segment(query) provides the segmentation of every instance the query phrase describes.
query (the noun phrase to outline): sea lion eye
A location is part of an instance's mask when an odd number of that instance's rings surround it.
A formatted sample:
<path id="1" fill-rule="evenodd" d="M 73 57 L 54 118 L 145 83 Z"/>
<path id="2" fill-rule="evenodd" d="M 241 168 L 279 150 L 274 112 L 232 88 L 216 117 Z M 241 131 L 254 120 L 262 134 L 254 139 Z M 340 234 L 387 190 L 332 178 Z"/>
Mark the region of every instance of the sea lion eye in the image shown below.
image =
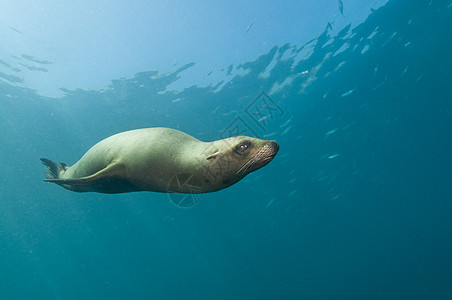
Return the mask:
<path id="1" fill-rule="evenodd" d="M 239 154 L 243 154 L 247 151 L 250 146 L 250 142 L 243 142 L 245 143 L 240 143 L 240 144 L 236 146 L 235 151 Z"/>

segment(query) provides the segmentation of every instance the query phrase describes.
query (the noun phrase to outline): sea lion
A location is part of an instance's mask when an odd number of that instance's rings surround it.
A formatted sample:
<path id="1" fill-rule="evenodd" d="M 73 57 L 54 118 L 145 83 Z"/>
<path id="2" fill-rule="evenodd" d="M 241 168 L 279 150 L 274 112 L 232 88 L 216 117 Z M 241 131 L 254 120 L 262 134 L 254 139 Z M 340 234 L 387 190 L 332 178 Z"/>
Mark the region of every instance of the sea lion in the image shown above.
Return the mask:
<path id="1" fill-rule="evenodd" d="M 41 158 L 42 163 L 47 166 L 48 170 L 45 181 L 55 183 L 67 189 L 78 192 L 121 193 L 140 191 L 169 192 L 194 194 L 218 191 L 234 184 L 250 173 L 268 164 L 274 157 L 279 149 L 279 145 L 273 141 L 267 141 L 244 136 L 238 136 L 210 142 L 203 142 L 185 133 L 174 129 L 158 127 L 133 130 L 120 133 L 109 137 L 99 142 L 87 151 L 79 161 L 70 167 L 63 163 L 57 164 L 45 158 Z"/>

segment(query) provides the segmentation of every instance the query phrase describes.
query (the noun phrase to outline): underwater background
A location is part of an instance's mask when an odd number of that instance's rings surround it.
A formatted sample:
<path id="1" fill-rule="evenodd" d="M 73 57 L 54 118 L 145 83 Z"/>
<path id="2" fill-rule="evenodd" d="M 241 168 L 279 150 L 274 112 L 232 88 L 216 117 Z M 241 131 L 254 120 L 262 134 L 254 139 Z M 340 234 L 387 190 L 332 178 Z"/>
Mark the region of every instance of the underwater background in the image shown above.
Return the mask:
<path id="1" fill-rule="evenodd" d="M 452 1 L 328 1 L 217 3 L 182 4 L 187 15 L 171 16 L 203 21 L 216 30 L 201 32 L 163 16 L 160 28 L 170 28 L 175 42 L 173 49 L 152 36 L 152 29 L 144 25 L 146 8 L 117 10 L 124 19 L 110 20 L 95 8 L 109 3 L 96 0 L 92 7 L 82 2 L 93 20 L 115 24 L 99 34 L 108 41 L 120 44 L 119 36 L 140 40 L 133 49 L 160 47 L 169 60 L 153 58 L 154 53 L 121 51 L 122 59 L 111 60 L 112 45 L 94 37 L 82 39 L 93 31 L 80 19 L 75 27 L 54 26 L 71 42 L 62 47 L 53 35 L 33 39 L 33 30 L 47 32 L 50 28 L 38 25 L 59 14 L 60 4 L 52 10 L 39 10 L 39 0 L 18 12 L 37 16 L 35 24 L 25 17 L 7 20 L 5 9 L 1 16 L 0 93 L 0 299 L 452 299 L 452 75 Z M 71 192 L 53 184 L 43 182 L 45 168 L 38 159 L 43 157 L 73 165 L 94 143 L 125 130 L 156 126 L 176 128 L 206 142 L 237 134 L 278 141 L 281 150 L 272 162 L 231 187 L 215 193 L 198 195 L 191 207 L 175 206 L 177 195 L 146 192 L 113 195 Z M 233 38 L 236 28 L 228 26 L 235 23 L 241 31 L 238 39 Z M 87 55 L 86 65 L 71 56 Z M 54 49 L 45 42 L 55 38 Z M 214 5 L 218 15 L 208 13 Z M 200 55 L 195 62 L 189 53 Z"/>

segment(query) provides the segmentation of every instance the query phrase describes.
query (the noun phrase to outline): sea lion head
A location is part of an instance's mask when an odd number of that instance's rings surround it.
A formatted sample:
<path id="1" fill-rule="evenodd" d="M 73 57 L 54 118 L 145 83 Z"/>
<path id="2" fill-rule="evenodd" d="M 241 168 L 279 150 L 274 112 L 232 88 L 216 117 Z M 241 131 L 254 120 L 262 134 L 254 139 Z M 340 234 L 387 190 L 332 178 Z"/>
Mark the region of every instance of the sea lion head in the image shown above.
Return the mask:
<path id="1" fill-rule="evenodd" d="M 207 155 L 208 165 L 207 170 L 215 183 L 221 189 L 229 186 L 237 182 L 250 173 L 259 169 L 266 165 L 273 160 L 279 149 L 278 143 L 274 141 L 270 141 L 244 136 L 237 136 L 210 143 L 213 154 Z"/>

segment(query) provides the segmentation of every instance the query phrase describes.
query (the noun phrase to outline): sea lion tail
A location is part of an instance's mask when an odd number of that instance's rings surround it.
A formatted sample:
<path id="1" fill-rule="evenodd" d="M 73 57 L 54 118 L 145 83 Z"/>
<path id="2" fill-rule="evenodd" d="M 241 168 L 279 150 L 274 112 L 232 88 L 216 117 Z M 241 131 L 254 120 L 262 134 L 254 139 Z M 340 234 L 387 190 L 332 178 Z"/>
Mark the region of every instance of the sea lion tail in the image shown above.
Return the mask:
<path id="1" fill-rule="evenodd" d="M 49 179 L 58 179 L 60 178 L 60 174 L 64 173 L 68 167 L 67 165 L 61 162 L 58 164 L 50 160 L 45 158 L 41 158 L 42 163 L 46 166 L 48 170 L 49 171 L 45 173 L 46 178 Z"/>

